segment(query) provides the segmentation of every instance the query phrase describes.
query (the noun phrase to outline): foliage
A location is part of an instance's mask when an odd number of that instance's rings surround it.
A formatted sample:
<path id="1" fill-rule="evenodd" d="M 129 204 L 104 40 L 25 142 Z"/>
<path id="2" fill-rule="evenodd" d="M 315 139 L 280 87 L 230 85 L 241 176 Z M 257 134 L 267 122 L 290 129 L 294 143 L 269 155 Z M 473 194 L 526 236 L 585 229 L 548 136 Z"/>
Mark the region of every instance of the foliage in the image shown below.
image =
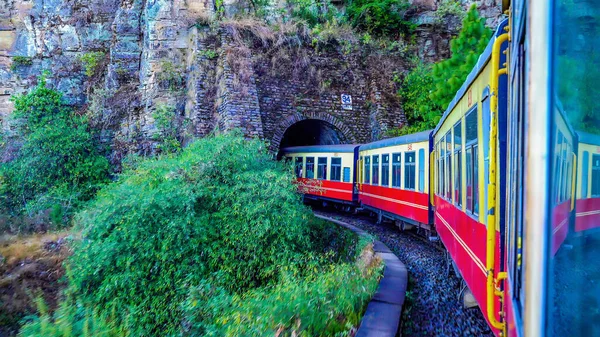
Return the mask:
<path id="1" fill-rule="evenodd" d="M 314 257 L 312 252 L 324 252 L 333 240 L 302 203 L 291 181 L 293 177 L 287 165 L 273 161 L 264 144 L 257 140 L 246 140 L 238 135 L 219 135 L 205 138 L 189 145 L 177 155 L 148 160 L 138 164 L 136 170 L 123 173 L 119 181 L 100 192 L 98 198 L 77 218 L 83 227 L 83 239 L 69 262 L 72 273 L 72 288 L 82 299 L 105 313 L 114 308 L 119 314 L 119 321 L 135 335 L 171 335 L 178 331 L 182 316 L 181 304 L 188 295 L 190 286 L 207 282 L 233 293 L 241 293 L 249 289 L 276 283 L 284 271 L 300 276 L 320 264 L 321 260 Z M 341 255 L 329 253 L 328 261 L 340 261 Z"/>
<path id="2" fill-rule="evenodd" d="M 19 336 L 26 337 L 70 337 L 75 336 L 98 337 L 121 337 L 129 335 L 126 331 L 115 324 L 114 321 L 102 317 L 96 312 L 71 299 L 63 301 L 54 313 L 50 313 L 42 298 L 37 298 L 36 300 L 38 311 L 38 316 L 31 316 L 26 322 L 19 333 Z"/>
<path id="3" fill-rule="evenodd" d="M 472 5 L 463 21 L 461 30 L 456 38 L 451 41 L 451 57 L 434 65 L 433 70 L 433 81 L 435 84 L 434 90 L 430 96 L 433 103 L 444 108 L 449 104 L 477 62 L 480 55 L 485 49 L 492 35 L 492 31 L 485 26 L 485 19 L 480 17 L 475 5 Z"/>
<path id="4" fill-rule="evenodd" d="M 31 57 L 21 56 L 15 56 L 12 58 L 11 71 L 16 71 L 19 67 L 30 66 L 33 64 L 33 60 Z"/>
<path id="5" fill-rule="evenodd" d="M 201 50 L 199 53 L 200 56 L 205 57 L 209 59 L 214 59 L 218 57 L 218 53 L 216 50 L 212 49 L 204 49 L 206 50 Z"/>
<path id="6" fill-rule="evenodd" d="M 410 3 L 405 0 L 351 0 L 346 10 L 346 14 L 348 21 L 356 28 L 375 36 L 397 36 L 400 34 L 409 34 L 415 26 L 405 18 L 405 12 L 410 8 Z"/>
<path id="7" fill-rule="evenodd" d="M 15 106 L 13 117 L 19 120 L 20 124 L 16 131 L 21 145 L 15 159 L 0 166 L 0 175 L 4 185 L 1 193 L 10 203 L 11 208 L 19 213 L 26 210 L 30 215 L 37 211 L 52 208 L 53 221 L 58 221 L 60 215 L 68 214 L 82 202 L 90 199 L 101 185 L 108 180 L 109 162 L 99 154 L 94 137 L 88 129 L 84 119 L 74 114 L 62 101 L 61 93 L 46 87 L 45 79 L 41 78 L 38 84 L 31 92 L 11 97 Z"/>
<path id="8" fill-rule="evenodd" d="M 431 89 L 434 85 L 434 81 L 432 75 L 432 69 L 430 65 L 424 63 L 419 59 L 414 58 L 412 62 L 414 66 L 412 70 L 402 78 L 398 94 L 403 103 L 404 113 L 406 117 L 407 121 L 406 125 L 400 128 L 392 129 L 388 130 L 385 135 L 391 137 L 414 133 L 434 128 L 437 124 L 443 112 L 442 108 L 434 103 L 429 97 Z"/>
<path id="9" fill-rule="evenodd" d="M 275 286 L 252 291 L 242 295 L 230 295 L 222 288 L 216 288 L 206 284 L 193 288 L 185 307 L 191 327 L 190 336 L 265 336 L 269 335 L 290 336 L 335 336 L 341 333 L 346 336 L 351 328 L 357 326 L 368 302 L 378 285 L 379 268 L 371 268 L 363 270 L 352 264 L 335 265 L 321 274 L 313 274 L 304 278 L 285 277 L 283 281 Z"/>
<path id="10" fill-rule="evenodd" d="M 336 7 L 328 0 L 292 0 L 288 3 L 292 6 L 292 16 L 305 21 L 312 27 L 320 24 L 331 23 L 341 20 L 341 16 Z"/>
<path id="11" fill-rule="evenodd" d="M 96 51 L 98 52 L 88 52 L 84 54 L 79 57 L 80 62 L 84 65 L 85 71 L 86 76 L 90 77 L 94 75 L 102 62 L 106 57 L 105 52 Z"/>
<path id="12" fill-rule="evenodd" d="M 178 91 L 184 86 L 185 82 L 184 72 L 181 66 L 175 64 L 169 60 L 165 59 L 160 62 L 160 69 L 157 73 L 157 78 L 161 83 L 163 85 L 173 92 Z"/>
<path id="13" fill-rule="evenodd" d="M 154 139 L 159 141 L 158 150 L 162 153 L 171 153 L 179 151 L 181 148 L 181 143 L 178 138 L 178 126 L 176 113 L 174 107 L 166 105 L 158 105 L 153 115 L 155 125 L 159 132 L 154 135 Z"/>
<path id="14" fill-rule="evenodd" d="M 441 25 L 445 23 L 448 18 L 453 16 L 463 20 L 465 16 L 465 13 L 461 3 L 459 0 L 442 0 L 438 5 L 437 10 L 434 12 L 436 24 Z"/>

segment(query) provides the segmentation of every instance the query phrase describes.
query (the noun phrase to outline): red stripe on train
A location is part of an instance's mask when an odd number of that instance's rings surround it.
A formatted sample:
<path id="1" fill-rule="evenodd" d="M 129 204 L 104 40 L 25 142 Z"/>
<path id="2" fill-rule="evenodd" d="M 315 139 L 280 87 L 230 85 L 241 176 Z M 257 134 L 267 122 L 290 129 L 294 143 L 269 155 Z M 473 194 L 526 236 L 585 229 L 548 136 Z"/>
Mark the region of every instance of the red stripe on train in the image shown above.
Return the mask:
<path id="1" fill-rule="evenodd" d="M 333 199 L 335 199 L 352 202 L 353 198 L 353 184 L 349 183 L 315 179 L 305 178 L 297 178 L 296 182 L 301 193 L 306 194 Z"/>
<path id="2" fill-rule="evenodd" d="M 359 198 L 362 204 L 369 206 L 425 224 L 429 223 L 428 212 L 428 194 L 416 191 L 362 184 Z"/>
<path id="3" fill-rule="evenodd" d="M 600 227 L 600 198 L 590 198 L 586 199 L 578 199 L 576 202 L 576 212 L 575 231 L 579 232 Z"/>

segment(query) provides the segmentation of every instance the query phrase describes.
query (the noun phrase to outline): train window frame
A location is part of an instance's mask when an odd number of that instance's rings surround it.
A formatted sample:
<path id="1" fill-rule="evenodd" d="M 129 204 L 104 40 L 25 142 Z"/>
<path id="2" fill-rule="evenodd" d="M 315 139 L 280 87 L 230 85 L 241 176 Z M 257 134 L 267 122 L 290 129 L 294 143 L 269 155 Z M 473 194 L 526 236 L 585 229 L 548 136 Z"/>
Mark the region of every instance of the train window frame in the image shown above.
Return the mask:
<path id="1" fill-rule="evenodd" d="M 409 190 L 416 190 L 416 158 L 416 151 L 408 151 L 404 153 L 404 177 L 403 181 L 404 185 L 404 189 Z M 408 157 L 411 156 L 413 160 L 409 162 Z M 412 172 L 412 180 L 411 177 L 411 170 Z"/>
<path id="2" fill-rule="evenodd" d="M 315 172 L 314 168 L 315 162 L 315 157 L 308 157 L 307 155 L 305 163 L 305 177 L 308 179 L 315 179 Z M 309 175 L 309 165 L 310 163 L 312 166 L 312 168 L 310 178 Z M 309 163 L 309 158 L 312 161 Z"/>
<path id="3" fill-rule="evenodd" d="M 304 178 L 304 157 L 298 156 L 296 158 L 295 156 L 294 162 L 295 166 L 294 167 L 294 171 L 296 178 Z M 298 168 L 300 168 L 299 172 L 298 173 Z M 299 158 L 299 162 L 298 160 Z"/>
<path id="4" fill-rule="evenodd" d="M 419 149 L 418 152 L 418 191 L 420 192 L 424 192 L 425 188 L 425 165 L 426 161 L 425 156 L 425 149 Z"/>
<path id="5" fill-rule="evenodd" d="M 364 179 L 363 183 L 366 184 L 371 184 L 371 156 L 367 155 L 365 156 L 364 157 Z"/>
<path id="6" fill-rule="evenodd" d="M 359 184 L 363 184 L 364 182 L 364 167 L 363 156 L 359 156 L 359 160 L 356 166 L 356 168 L 358 171 L 357 173 L 358 177 L 357 179 Z"/>
<path id="7" fill-rule="evenodd" d="M 388 187 L 390 186 L 390 158 L 390 154 L 385 153 L 387 154 L 382 154 L 381 167 L 381 186 Z"/>
<path id="8" fill-rule="evenodd" d="M 592 154 L 591 173 L 590 190 L 590 196 L 591 198 L 600 197 L 600 154 Z M 596 182 L 595 180 L 595 173 L 597 173 L 598 174 Z M 595 163 L 599 164 L 597 165 L 599 166 L 595 166 Z M 597 189 L 595 189 L 595 184 L 597 187 Z"/>
<path id="9" fill-rule="evenodd" d="M 452 150 L 453 146 L 452 139 L 452 130 L 449 130 L 444 136 L 446 140 L 445 156 L 445 190 L 444 197 L 448 202 L 452 203 L 452 187 L 453 189 L 452 178 L 453 173 L 452 166 Z"/>
<path id="10" fill-rule="evenodd" d="M 331 157 L 330 173 L 330 177 L 329 175 L 331 181 L 338 181 L 338 182 L 342 180 L 342 158 L 340 157 Z M 340 162 L 338 163 L 334 163 L 338 161 Z"/>
<path id="11" fill-rule="evenodd" d="M 392 188 L 396 188 L 401 189 L 402 187 L 402 175 L 403 171 L 402 166 L 402 152 L 395 152 L 397 153 L 392 153 Z M 396 175 L 395 169 L 399 170 L 398 174 Z M 397 184 L 394 183 L 396 180 Z"/>
<path id="12" fill-rule="evenodd" d="M 372 173 L 371 184 L 374 185 L 380 185 L 380 163 L 379 158 L 380 158 L 379 154 L 375 154 L 377 155 L 372 155 L 372 159 L 371 163 L 372 169 Z"/>
<path id="13" fill-rule="evenodd" d="M 581 177 L 582 179 L 580 193 L 582 199 L 584 199 L 588 198 L 589 187 L 588 182 L 589 169 L 590 159 L 590 152 L 588 151 L 582 151 L 582 161 L 581 168 L 582 172 Z"/>
<path id="14" fill-rule="evenodd" d="M 453 127 L 453 160 L 454 168 L 453 187 L 452 196 L 455 204 L 458 208 L 462 208 L 462 141 L 461 137 L 462 133 L 462 120 L 460 119 Z M 457 129 L 460 133 L 457 135 Z M 457 138 L 458 136 L 458 144 L 457 144 Z"/>
<path id="15" fill-rule="evenodd" d="M 317 157 L 317 179 L 320 180 L 327 180 L 327 171 L 328 157 Z"/>
<path id="16" fill-rule="evenodd" d="M 464 119 L 465 135 L 464 137 L 465 141 L 464 152 L 470 152 L 470 162 L 465 163 L 469 171 L 471 179 L 471 184 L 466 186 L 467 191 L 471 186 L 471 196 L 470 203 L 464 202 L 466 203 L 465 208 L 469 214 L 476 218 L 479 214 L 479 206 L 480 208 L 479 200 L 480 196 L 479 175 L 479 162 L 480 158 L 479 149 L 479 142 L 478 127 L 479 129 L 478 111 L 476 106 L 474 106 L 465 114 Z M 468 134 L 468 128 L 475 120 L 474 127 L 475 134 Z"/>
<path id="17" fill-rule="evenodd" d="M 343 167 L 343 182 L 346 183 L 350 183 L 351 181 L 351 171 L 350 167 Z"/>

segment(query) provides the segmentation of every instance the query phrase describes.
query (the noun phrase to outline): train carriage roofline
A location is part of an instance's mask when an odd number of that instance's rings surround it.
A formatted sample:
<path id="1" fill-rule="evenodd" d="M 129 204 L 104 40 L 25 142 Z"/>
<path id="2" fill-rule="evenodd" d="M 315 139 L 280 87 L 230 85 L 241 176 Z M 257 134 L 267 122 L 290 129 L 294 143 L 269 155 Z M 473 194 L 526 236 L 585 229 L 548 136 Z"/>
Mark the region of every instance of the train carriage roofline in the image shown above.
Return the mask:
<path id="1" fill-rule="evenodd" d="M 504 29 L 508 24 L 508 19 L 503 19 L 499 24 L 493 36 L 488 43 L 484 51 L 480 56 L 477 63 L 474 67 L 453 99 L 449 104 L 433 132 L 433 134 L 436 134 L 447 118 L 452 112 L 465 94 L 469 88 L 491 59 L 492 52 L 494 43 L 497 37 L 505 33 Z"/>
<path id="2" fill-rule="evenodd" d="M 338 144 L 336 145 L 318 145 L 304 146 L 288 147 L 282 149 L 283 153 L 331 153 L 329 152 L 338 153 L 353 153 L 355 148 L 361 145 L 357 144 Z"/>
<path id="3" fill-rule="evenodd" d="M 584 144 L 591 145 L 600 146 L 600 135 L 593 134 L 581 131 L 576 131 L 576 133 L 578 137 L 578 142 Z"/>
<path id="4" fill-rule="evenodd" d="M 429 141 L 429 137 L 432 131 L 433 130 L 427 130 L 422 132 L 391 138 L 382 140 L 366 144 L 360 146 L 360 151 L 376 149 L 393 146 L 407 144 L 417 143 L 422 142 Z"/>

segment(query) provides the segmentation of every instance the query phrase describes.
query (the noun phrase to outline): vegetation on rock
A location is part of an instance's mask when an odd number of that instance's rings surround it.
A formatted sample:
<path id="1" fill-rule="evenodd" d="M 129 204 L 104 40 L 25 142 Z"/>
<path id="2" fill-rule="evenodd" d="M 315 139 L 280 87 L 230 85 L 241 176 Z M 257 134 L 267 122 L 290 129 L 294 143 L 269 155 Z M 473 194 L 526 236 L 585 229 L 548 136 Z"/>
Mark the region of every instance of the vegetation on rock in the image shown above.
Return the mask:
<path id="1" fill-rule="evenodd" d="M 61 226 L 66 215 L 94 196 L 95 192 L 108 180 L 109 166 L 108 162 L 100 153 L 94 137 L 84 118 L 77 115 L 62 102 L 62 94 L 46 86 L 46 80 L 42 77 L 37 85 L 31 92 L 13 97 L 15 109 L 12 116 L 17 126 L 15 136 L 10 140 L 16 149 L 12 159 L 0 165 L 0 198 L 7 212 L 17 215 L 25 213 L 31 216 L 40 211 L 50 210 L 54 226 Z"/>

